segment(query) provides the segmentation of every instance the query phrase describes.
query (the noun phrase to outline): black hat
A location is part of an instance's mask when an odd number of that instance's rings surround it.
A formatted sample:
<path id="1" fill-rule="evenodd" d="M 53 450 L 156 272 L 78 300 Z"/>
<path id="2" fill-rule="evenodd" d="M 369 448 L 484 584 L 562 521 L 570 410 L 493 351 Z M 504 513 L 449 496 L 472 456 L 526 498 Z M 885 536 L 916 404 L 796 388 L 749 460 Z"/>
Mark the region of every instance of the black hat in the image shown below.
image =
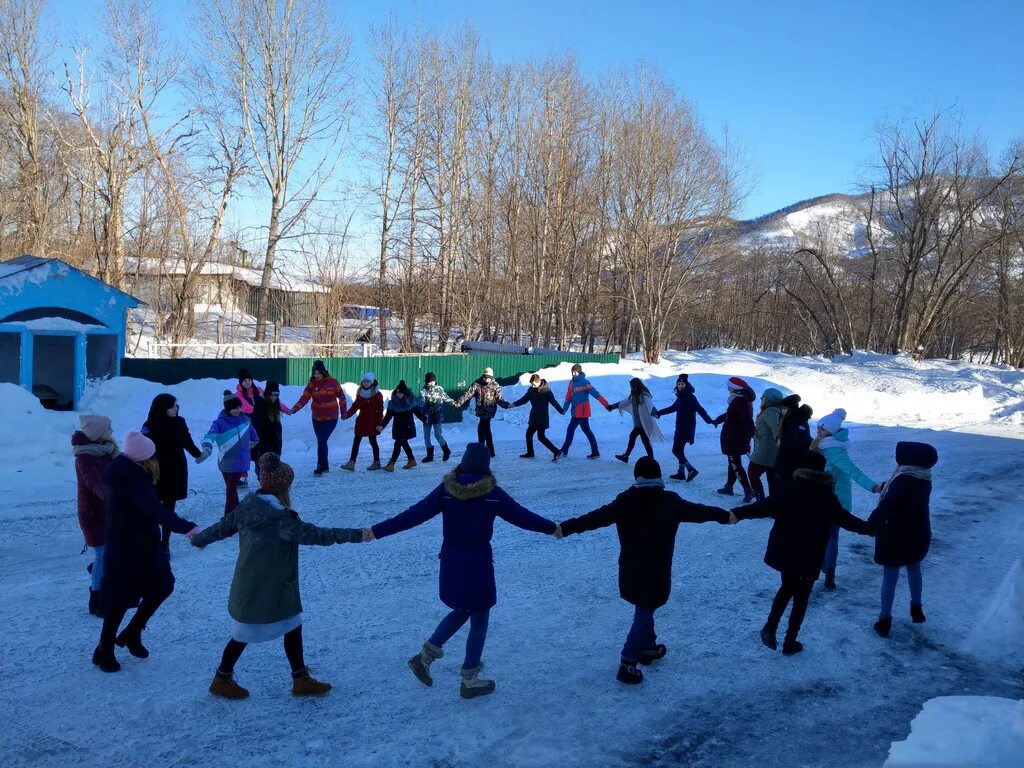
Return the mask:
<path id="1" fill-rule="evenodd" d="M 238 378 L 239 384 L 246 379 L 251 379 L 253 378 L 248 369 L 243 367 L 239 369 L 238 374 Z"/>
<path id="2" fill-rule="evenodd" d="M 803 455 L 800 460 L 800 467 L 806 469 L 820 472 L 824 471 L 827 463 L 826 459 L 820 452 L 808 450 Z"/>
<path id="3" fill-rule="evenodd" d="M 662 477 L 662 472 L 659 463 L 654 459 L 648 456 L 643 456 L 637 460 L 634 466 L 634 475 L 635 479 L 657 479 Z"/>
<path id="4" fill-rule="evenodd" d="M 241 408 L 241 401 L 237 396 L 237 395 L 229 390 L 223 390 L 223 407 L 226 412 L 237 408 Z"/>
<path id="5" fill-rule="evenodd" d="M 264 392 L 265 396 L 275 393 L 280 395 L 280 388 L 278 382 L 272 380 L 268 380 L 265 387 Z"/>
<path id="6" fill-rule="evenodd" d="M 676 383 L 688 383 L 688 373 L 682 373 L 678 375 Z"/>
<path id="7" fill-rule="evenodd" d="M 791 410 L 795 410 L 800 406 L 801 398 L 799 395 L 794 393 L 786 397 L 781 400 L 781 405 Z"/>
<path id="8" fill-rule="evenodd" d="M 322 360 L 315 360 L 312 366 L 311 376 L 318 371 L 325 376 L 325 377 L 329 375 L 325 365 Z"/>
<path id="9" fill-rule="evenodd" d="M 425 382 L 427 383 L 436 382 L 436 376 L 433 372 L 429 372 L 425 374 Z"/>
<path id="10" fill-rule="evenodd" d="M 907 466 L 915 466 L 930 469 L 938 462 L 938 455 L 936 449 L 930 444 L 919 442 L 902 441 L 897 443 L 895 453 L 897 464 Z"/>
<path id="11" fill-rule="evenodd" d="M 812 407 L 808 404 L 804 404 L 799 407 L 798 412 L 800 418 L 807 420 L 811 419 L 813 415 L 813 411 Z"/>
<path id="12" fill-rule="evenodd" d="M 468 443 L 458 468 L 462 472 L 484 475 L 489 474 L 490 455 L 488 450 L 482 443 Z"/>

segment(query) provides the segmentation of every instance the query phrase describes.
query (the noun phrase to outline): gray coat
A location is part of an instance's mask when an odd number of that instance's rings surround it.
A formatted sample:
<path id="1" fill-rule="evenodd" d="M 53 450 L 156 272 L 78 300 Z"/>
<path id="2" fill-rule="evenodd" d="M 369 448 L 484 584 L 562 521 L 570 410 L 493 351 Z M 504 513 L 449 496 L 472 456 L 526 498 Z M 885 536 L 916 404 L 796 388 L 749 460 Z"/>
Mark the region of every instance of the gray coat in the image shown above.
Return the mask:
<path id="1" fill-rule="evenodd" d="M 775 467 L 779 446 L 778 441 L 780 435 L 782 418 L 781 409 L 778 405 L 770 405 L 759 414 L 755 423 L 754 447 L 750 457 L 750 461 L 766 467 Z"/>
<path id="2" fill-rule="evenodd" d="M 339 543 L 359 543 L 362 539 L 361 529 L 325 528 L 302 522 L 294 511 L 285 509 L 274 496 L 251 493 L 242 500 L 238 507 L 215 524 L 192 537 L 193 546 L 201 547 L 239 533 L 239 553 L 231 586 L 228 604 L 229 614 L 238 622 L 250 624 L 266 624 L 284 620 L 302 612 L 298 579 L 298 544 L 330 546 Z"/>

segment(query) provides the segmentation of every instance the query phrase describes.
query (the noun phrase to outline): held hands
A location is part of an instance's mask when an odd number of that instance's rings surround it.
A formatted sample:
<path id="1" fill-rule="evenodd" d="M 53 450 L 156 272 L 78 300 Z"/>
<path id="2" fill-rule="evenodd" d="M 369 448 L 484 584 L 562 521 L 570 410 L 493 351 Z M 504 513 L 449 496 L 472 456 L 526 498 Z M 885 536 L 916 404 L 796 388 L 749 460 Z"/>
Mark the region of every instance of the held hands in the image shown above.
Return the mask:
<path id="1" fill-rule="evenodd" d="M 196 535 L 202 531 L 201 527 L 197 526 L 186 532 L 185 536 L 188 538 L 189 542 L 198 547 L 193 540 Z"/>
<path id="2" fill-rule="evenodd" d="M 209 443 L 204 443 L 201 455 L 195 458 L 195 464 L 201 464 L 210 457 L 212 451 L 212 447 Z"/>
<path id="3" fill-rule="evenodd" d="M 381 426 L 377 426 L 375 429 L 376 433 L 379 434 L 383 431 L 383 427 Z"/>
<path id="4" fill-rule="evenodd" d="M 363 528 L 362 531 L 362 543 L 368 543 L 374 541 L 375 537 L 371 528 Z"/>
<path id="5" fill-rule="evenodd" d="M 884 483 L 876 483 L 872 490 L 872 493 L 878 494 L 882 492 L 885 486 Z"/>
<path id="6" fill-rule="evenodd" d="M 564 537 L 561 528 L 560 524 L 557 524 L 553 535 L 556 539 L 560 540 Z"/>
<path id="7" fill-rule="evenodd" d="M 739 521 L 733 510 L 729 510 L 729 515 L 728 524 L 735 524 Z"/>

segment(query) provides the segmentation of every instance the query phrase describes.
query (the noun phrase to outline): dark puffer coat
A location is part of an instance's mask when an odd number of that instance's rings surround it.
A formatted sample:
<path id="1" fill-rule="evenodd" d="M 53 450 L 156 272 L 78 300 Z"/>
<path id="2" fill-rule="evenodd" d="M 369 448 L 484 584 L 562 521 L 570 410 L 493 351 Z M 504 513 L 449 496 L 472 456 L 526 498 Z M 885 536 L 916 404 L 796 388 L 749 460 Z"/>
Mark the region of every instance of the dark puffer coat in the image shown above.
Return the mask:
<path id="1" fill-rule="evenodd" d="M 751 443 L 755 430 L 752 404 L 756 398 L 753 390 L 748 387 L 737 396 L 732 398 L 728 405 L 726 412 L 715 419 L 714 423 L 722 425 L 720 438 L 721 452 L 727 456 L 744 455 L 749 453 L 751 449 Z"/>
<path id="2" fill-rule="evenodd" d="M 399 404 L 399 401 L 392 399 L 387 410 L 382 423 L 382 428 L 393 422 L 392 431 L 393 440 L 409 440 L 416 437 L 417 432 L 415 424 L 415 418 L 422 418 L 419 411 L 411 401 L 406 400 L 404 404 Z"/>
<path id="3" fill-rule="evenodd" d="M 669 600 L 672 583 L 671 573 L 676 534 L 680 523 L 716 522 L 727 525 L 730 513 L 720 508 L 692 503 L 659 486 L 647 487 L 634 486 L 621 493 L 609 504 L 582 516 L 561 523 L 562 535 L 569 535 L 616 525 L 620 545 L 619 568 L 619 587 L 621 597 L 631 604 L 650 609 L 659 608 Z"/>
<path id="4" fill-rule="evenodd" d="M 276 419 L 271 419 L 268 401 L 263 394 L 257 394 L 254 400 L 251 421 L 259 439 L 257 445 L 252 451 L 253 461 L 258 461 L 259 457 L 266 453 L 274 453 L 281 457 L 283 441 L 282 417 L 289 410 L 281 406 Z"/>
<path id="5" fill-rule="evenodd" d="M 809 448 L 812 442 L 808 419 L 797 411 L 786 416 L 783 420 L 780 433 L 779 448 L 775 464 L 775 472 L 784 481 L 791 479 L 794 472 L 800 465 L 803 456 Z"/>
<path id="6" fill-rule="evenodd" d="M 156 446 L 156 458 L 160 466 L 160 472 L 156 490 L 158 498 L 167 501 L 178 501 L 188 497 L 188 470 L 185 455 L 186 450 L 193 458 L 201 457 L 201 451 L 194 442 L 184 418 L 180 416 L 166 417 L 148 420 L 143 425 L 142 432 L 152 440 Z"/>
<path id="7" fill-rule="evenodd" d="M 471 386 L 455 403 L 455 408 L 460 408 L 470 399 L 476 399 L 475 413 L 480 418 L 493 418 L 499 405 L 504 408 L 508 408 L 509 404 L 502 398 L 502 389 L 495 378 L 481 376 Z"/>
<path id="8" fill-rule="evenodd" d="M 167 552 L 161 544 L 160 524 L 169 527 L 173 532 L 183 534 L 196 527 L 194 523 L 183 519 L 168 510 L 160 503 L 148 471 L 122 454 L 111 462 L 103 477 L 106 488 L 106 511 L 107 523 L 104 556 L 104 579 L 102 587 L 106 604 L 110 606 L 130 606 L 148 595 L 172 591 L 174 582 Z"/>
<path id="9" fill-rule="evenodd" d="M 496 589 L 491 542 L 495 518 L 500 518 L 522 529 L 548 534 L 554 534 L 556 524 L 522 507 L 497 485 L 494 476 L 452 472 L 445 477 L 443 482 L 422 500 L 397 516 L 373 526 L 372 531 L 377 539 L 415 527 L 441 513 L 443 537 L 440 553 L 439 591 L 442 602 L 450 608 L 472 612 L 488 609 L 496 604 Z"/>
<path id="10" fill-rule="evenodd" d="M 102 479 L 103 474 L 114 458 L 115 446 L 110 442 L 92 442 L 81 430 L 72 434 L 71 443 L 75 457 L 75 465 L 77 480 L 77 509 L 79 522 L 87 546 L 94 547 L 103 546 L 105 539 L 106 517 L 105 503 L 106 489 Z"/>
<path id="11" fill-rule="evenodd" d="M 769 535 L 764 562 L 775 570 L 786 573 L 794 573 L 816 580 L 821 570 L 825 552 L 833 525 L 864 535 L 871 535 L 872 529 L 867 522 L 854 516 L 843 508 L 834 492 L 834 477 L 828 473 L 802 468 L 794 472 L 793 481 L 764 501 L 736 508 L 733 512 L 738 519 L 774 518 L 775 522 Z"/>
<path id="12" fill-rule="evenodd" d="M 935 448 L 929 444 L 912 442 L 899 442 L 896 448 L 896 457 L 899 469 L 886 485 L 878 504 L 868 521 L 874 528 L 876 538 L 874 560 L 878 565 L 900 567 L 921 562 L 929 551 L 931 540 L 930 514 L 931 470 L 938 458 Z"/>
<path id="13" fill-rule="evenodd" d="M 693 444 L 695 440 L 696 418 L 698 413 L 707 425 L 715 423 L 697 400 L 693 386 L 687 383 L 683 391 L 677 393 L 675 401 L 672 405 L 657 412 L 658 418 L 675 412 L 674 451 L 678 445 Z"/>
<path id="14" fill-rule="evenodd" d="M 531 407 L 528 422 L 528 426 L 537 430 L 547 430 L 549 426 L 549 405 L 561 414 L 564 414 L 564 410 L 559 404 L 548 386 L 543 385 L 535 388 L 531 386 L 522 397 L 515 401 L 512 405 L 518 407 L 529 402 Z"/>

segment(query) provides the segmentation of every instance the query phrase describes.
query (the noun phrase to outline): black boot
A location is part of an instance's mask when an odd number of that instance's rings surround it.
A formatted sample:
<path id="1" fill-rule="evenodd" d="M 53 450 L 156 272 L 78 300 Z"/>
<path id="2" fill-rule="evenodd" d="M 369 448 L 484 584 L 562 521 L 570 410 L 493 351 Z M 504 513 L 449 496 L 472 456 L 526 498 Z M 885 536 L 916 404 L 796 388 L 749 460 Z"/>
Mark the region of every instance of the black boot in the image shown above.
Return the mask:
<path id="1" fill-rule="evenodd" d="M 686 478 L 684 473 L 682 469 L 673 474 L 669 476 L 669 479 L 678 480 L 685 480 Z"/>
<path id="2" fill-rule="evenodd" d="M 99 590 L 92 590 L 90 587 L 89 595 L 88 610 L 91 615 L 101 618 L 103 617 L 101 591 Z"/>
<path id="3" fill-rule="evenodd" d="M 104 672 L 112 673 L 120 671 L 121 667 L 114 654 L 112 647 L 99 643 L 95 649 L 92 658 L 92 663 L 97 666 Z"/>
<path id="4" fill-rule="evenodd" d="M 149 652 L 142 643 L 141 638 L 141 634 L 144 627 L 139 627 L 135 625 L 133 621 L 118 635 L 115 642 L 117 646 L 127 648 L 130 654 L 136 658 L 145 659 L 149 657 Z"/>
<path id="5" fill-rule="evenodd" d="M 873 625 L 875 630 L 878 635 L 884 638 L 888 638 L 890 634 L 892 621 L 891 617 L 880 617 Z"/>
<path id="6" fill-rule="evenodd" d="M 434 452 L 435 450 L 433 446 L 426 449 L 426 455 L 421 461 L 422 463 L 426 463 L 434 461 Z"/>
<path id="7" fill-rule="evenodd" d="M 793 637 L 787 634 L 784 640 L 782 651 L 783 655 L 794 655 L 801 652 L 803 649 L 803 645 Z"/>
<path id="8" fill-rule="evenodd" d="M 443 444 L 441 447 L 442 451 L 442 461 L 447 462 L 451 455 L 451 450 L 447 444 Z"/>
<path id="9" fill-rule="evenodd" d="M 616 677 L 618 681 L 628 684 L 638 684 L 642 682 L 644 677 L 642 671 L 639 669 L 636 661 L 628 660 L 622 657 Z"/>
<path id="10" fill-rule="evenodd" d="M 776 635 L 777 627 L 767 624 L 760 630 L 760 635 L 762 643 L 771 650 L 777 650 L 777 642 Z"/>
<path id="11" fill-rule="evenodd" d="M 624 463 L 629 463 L 629 454 L 619 454 L 614 457 Z"/>
<path id="12" fill-rule="evenodd" d="M 534 458 L 535 454 L 531 451 L 527 451 L 526 453 L 520 455 L 520 458 Z"/>
<path id="13" fill-rule="evenodd" d="M 687 471 L 686 482 L 688 483 L 692 481 L 699 473 L 699 471 L 691 465 L 688 465 Z"/>
<path id="14" fill-rule="evenodd" d="M 664 644 L 656 643 L 642 650 L 639 663 L 646 666 L 651 665 L 654 661 L 662 659 L 667 653 L 667 648 Z"/>
<path id="15" fill-rule="evenodd" d="M 826 569 L 825 574 L 825 580 L 823 586 L 824 589 L 828 591 L 834 591 L 837 587 L 835 579 L 835 569 Z"/>
<path id="16" fill-rule="evenodd" d="M 911 603 L 910 608 L 910 613 L 913 623 L 923 623 L 927 620 L 923 611 L 923 606 L 919 603 Z"/>

